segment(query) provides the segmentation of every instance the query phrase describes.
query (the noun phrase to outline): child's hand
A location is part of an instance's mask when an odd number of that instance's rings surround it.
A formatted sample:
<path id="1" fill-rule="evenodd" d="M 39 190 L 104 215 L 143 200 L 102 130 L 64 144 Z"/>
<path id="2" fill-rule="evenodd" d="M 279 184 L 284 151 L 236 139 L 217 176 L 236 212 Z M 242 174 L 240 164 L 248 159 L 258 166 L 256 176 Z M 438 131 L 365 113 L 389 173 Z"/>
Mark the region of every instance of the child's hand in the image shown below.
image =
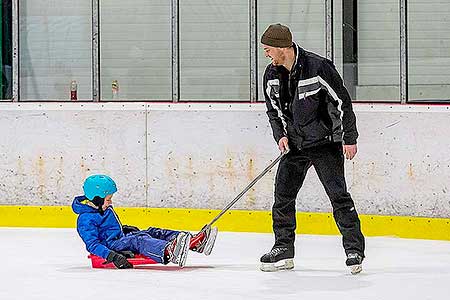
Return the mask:
<path id="1" fill-rule="evenodd" d="M 114 251 L 111 251 L 107 258 L 106 262 L 103 264 L 111 263 L 111 262 L 117 267 L 115 268 L 122 269 L 133 268 L 133 265 L 129 262 L 127 260 L 123 255 L 118 253 Z"/>
<path id="2" fill-rule="evenodd" d="M 124 256 L 128 259 L 129 258 L 134 258 L 135 256 L 135 254 L 131 251 L 119 251 L 119 255 L 120 254 Z"/>
<path id="3" fill-rule="evenodd" d="M 132 232 L 137 232 L 141 230 L 138 227 L 134 226 L 126 225 L 122 225 L 122 230 L 125 235 Z"/>

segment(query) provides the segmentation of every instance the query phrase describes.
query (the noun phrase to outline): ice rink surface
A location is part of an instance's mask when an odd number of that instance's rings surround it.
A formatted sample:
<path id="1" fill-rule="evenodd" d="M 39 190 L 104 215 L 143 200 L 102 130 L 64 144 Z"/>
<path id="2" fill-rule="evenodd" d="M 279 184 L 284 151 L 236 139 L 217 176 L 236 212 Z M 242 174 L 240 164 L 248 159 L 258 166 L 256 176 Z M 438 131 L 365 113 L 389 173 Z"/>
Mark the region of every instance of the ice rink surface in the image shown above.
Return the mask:
<path id="1" fill-rule="evenodd" d="M 344 263 L 345 259 L 339 236 L 297 235 L 295 270 L 266 273 L 259 271 L 259 257 L 272 246 L 273 238 L 272 234 L 239 233 L 219 232 L 215 248 L 209 257 L 191 251 L 184 269 L 173 266 L 152 265 L 129 270 L 101 269 L 92 269 L 82 242 L 74 229 L 0 228 L 0 300 L 21 299 L 63 300 L 82 299 L 172 299 L 176 300 L 191 299 L 247 299 L 315 299 L 346 299 L 446 299 L 450 293 L 450 242 L 391 238 L 366 238 L 367 251 L 362 273 L 355 276 L 350 274 Z"/>

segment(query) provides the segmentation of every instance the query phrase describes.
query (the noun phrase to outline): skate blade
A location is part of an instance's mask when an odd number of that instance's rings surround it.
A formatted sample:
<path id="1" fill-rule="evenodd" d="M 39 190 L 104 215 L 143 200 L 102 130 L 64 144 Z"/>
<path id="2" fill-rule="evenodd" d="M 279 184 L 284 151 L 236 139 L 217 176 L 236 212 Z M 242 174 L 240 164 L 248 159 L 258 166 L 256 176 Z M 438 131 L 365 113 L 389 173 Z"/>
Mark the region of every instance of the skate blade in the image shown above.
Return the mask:
<path id="1" fill-rule="evenodd" d="M 362 265 L 360 264 L 358 265 L 349 266 L 352 276 L 353 275 L 359 274 L 362 270 Z"/>
<path id="2" fill-rule="evenodd" d="M 214 246 L 215 242 L 218 232 L 218 228 L 216 227 L 212 228 L 211 228 L 208 239 L 206 242 L 205 246 L 204 251 L 203 251 L 206 256 L 210 255 Z"/>
<path id="3" fill-rule="evenodd" d="M 294 263 L 293 259 L 286 259 L 282 260 L 278 261 L 280 262 L 272 263 L 262 263 L 260 267 L 260 270 L 264 272 L 273 272 L 283 270 L 290 270 L 294 268 Z"/>
<path id="4" fill-rule="evenodd" d="M 183 245 L 182 253 L 178 262 L 178 265 L 182 268 L 185 266 L 187 258 L 187 255 L 189 251 L 190 241 L 190 236 L 188 236 L 187 238 L 186 236 L 185 242 Z"/>

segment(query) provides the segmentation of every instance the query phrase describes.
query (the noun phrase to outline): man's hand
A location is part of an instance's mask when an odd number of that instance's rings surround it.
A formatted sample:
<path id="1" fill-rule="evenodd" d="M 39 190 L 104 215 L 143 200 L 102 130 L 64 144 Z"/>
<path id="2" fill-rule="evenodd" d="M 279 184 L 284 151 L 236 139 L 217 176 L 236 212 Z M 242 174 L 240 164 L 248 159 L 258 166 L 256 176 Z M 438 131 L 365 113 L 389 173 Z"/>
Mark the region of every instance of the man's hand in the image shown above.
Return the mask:
<path id="1" fill-rule="evenodd" d="M 286 137 L 282 137 L 279 141 L 278 143 L 279 149 L 282 153 L 287 152 L 285 151 L 289 151 L 288 140 L 288 138 Z"/>
<path id="2" fill-rule="evenodd" d="M 346 158 L 347 159 L 352 160 L 356 154 L 357 152 L 357 145 L 355 144 L 353 145 L 343 145 L 343 152 Z"/>

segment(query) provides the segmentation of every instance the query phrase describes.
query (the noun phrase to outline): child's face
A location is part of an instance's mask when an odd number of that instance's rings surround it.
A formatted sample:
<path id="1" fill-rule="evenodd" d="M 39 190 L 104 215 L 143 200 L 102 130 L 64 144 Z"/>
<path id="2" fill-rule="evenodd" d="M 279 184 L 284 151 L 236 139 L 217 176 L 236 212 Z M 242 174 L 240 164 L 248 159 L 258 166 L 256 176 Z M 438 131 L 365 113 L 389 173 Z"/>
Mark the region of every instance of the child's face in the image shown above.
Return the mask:
<path id="1" fill-rule="evenodd" d="M 103 211 L 105 211 L 111 204 L 112 206 L 112 197 L 113 195 L 111 194 L 109 195 L 107 195 L 104 199 L 104 203 L 102 207 Z"/>

